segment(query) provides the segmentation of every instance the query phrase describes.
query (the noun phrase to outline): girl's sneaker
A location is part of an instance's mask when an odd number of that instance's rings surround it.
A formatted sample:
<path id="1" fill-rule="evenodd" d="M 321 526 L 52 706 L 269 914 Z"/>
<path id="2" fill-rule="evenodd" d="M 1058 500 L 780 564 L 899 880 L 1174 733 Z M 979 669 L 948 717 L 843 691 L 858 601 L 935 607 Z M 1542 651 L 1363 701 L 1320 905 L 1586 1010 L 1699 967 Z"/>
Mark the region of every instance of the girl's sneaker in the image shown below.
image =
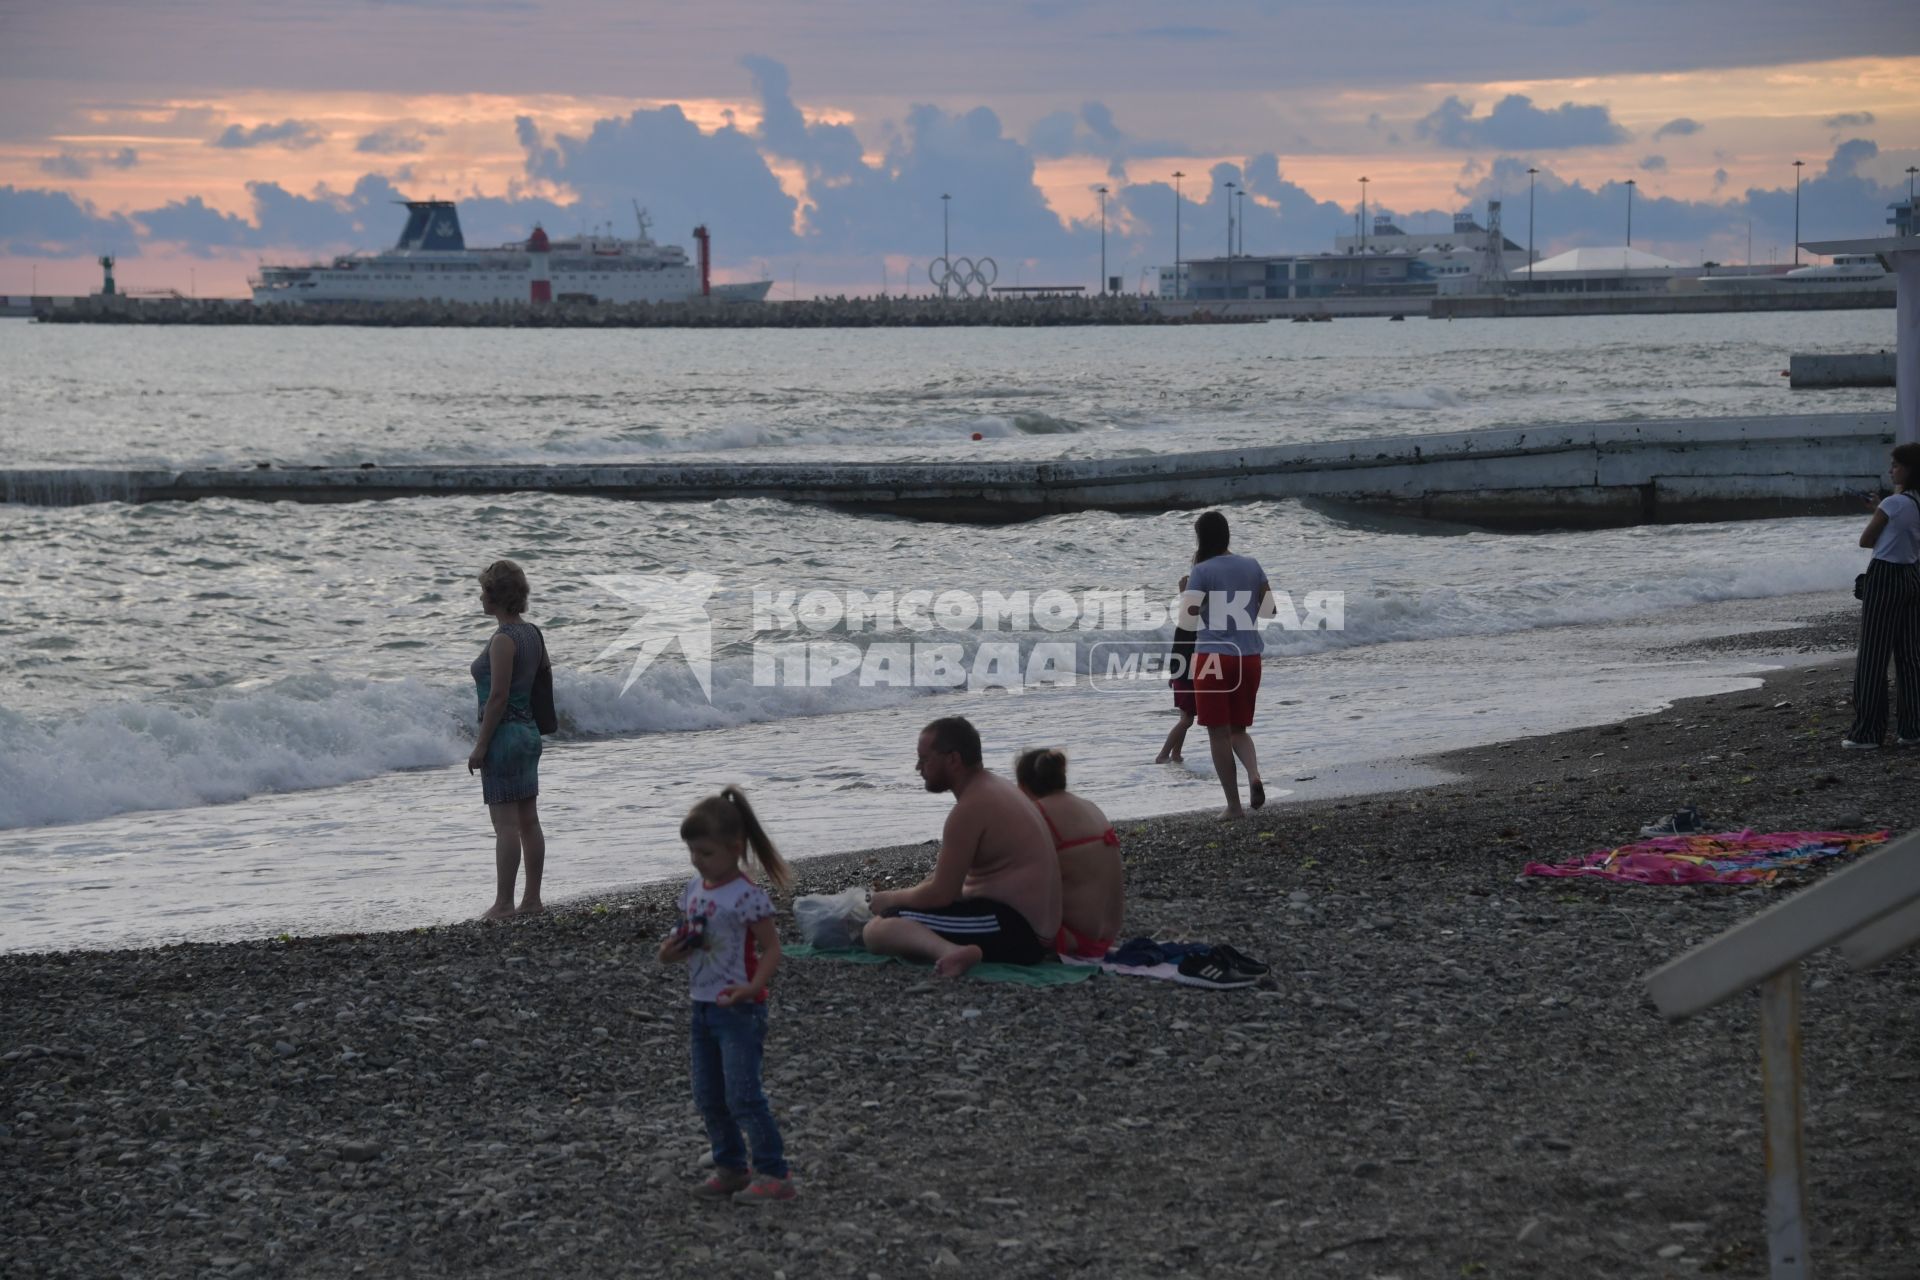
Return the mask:
<path id="1" fill-rule="evenodd" d="M 712 1200 L 723 1200 L 728 1199 L 748 1188 L 753 1180 L 752 1175 L 745 1169 L 719 1169 L 692 1190 L 696 1197 Z"/>
<path id="2" fill-rule="evenodd" d="M 777 1178 L 766 1175 L 756 1175 L 746 1187 L 733 1193 L 731 1198 L 735 1204 L 754 1205 L 791 1201 L 797 1198 L 797 1192 L 793 1186 L 791 1177 Z"/>

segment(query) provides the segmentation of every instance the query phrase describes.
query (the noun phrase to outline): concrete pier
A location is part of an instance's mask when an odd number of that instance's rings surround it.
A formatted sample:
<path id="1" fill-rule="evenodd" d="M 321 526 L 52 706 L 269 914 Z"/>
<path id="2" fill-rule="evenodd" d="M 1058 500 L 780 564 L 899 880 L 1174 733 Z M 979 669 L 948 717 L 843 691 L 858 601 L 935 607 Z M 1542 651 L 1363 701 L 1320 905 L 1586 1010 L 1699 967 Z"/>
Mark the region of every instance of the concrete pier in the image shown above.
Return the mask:
<path id="1" fill-rule="evenodd" d="M 1876 353 L 1850 354 L 1795 354 L 1790 356 L 1789 367 L 1790 387 L 1797 389 L 1819 389 L 1861 387 L 1895 387 L 1895 356 L 1892 351 Z"/>
<path id="2" fill-rule="evenodd" d="M 1452 521 L 1492 528 L 1592 527 L 1863 511 L 1861 491 L 1879 487 L 1895 425 L 1889 413 L 1590 423 L 1134 457 L 1037 462 L 569 464 L 317 467 L 149 471 L 18 469 L 0 471 L 0 499 L 43 505 L 224 499 L 331 502 L 536 492 L 643 501 L 770 498 L 937 521 L 1003 523 L 1080 510 L 1159 511 L 1259 499 L 1300 499 L 1367 512 Z"/>

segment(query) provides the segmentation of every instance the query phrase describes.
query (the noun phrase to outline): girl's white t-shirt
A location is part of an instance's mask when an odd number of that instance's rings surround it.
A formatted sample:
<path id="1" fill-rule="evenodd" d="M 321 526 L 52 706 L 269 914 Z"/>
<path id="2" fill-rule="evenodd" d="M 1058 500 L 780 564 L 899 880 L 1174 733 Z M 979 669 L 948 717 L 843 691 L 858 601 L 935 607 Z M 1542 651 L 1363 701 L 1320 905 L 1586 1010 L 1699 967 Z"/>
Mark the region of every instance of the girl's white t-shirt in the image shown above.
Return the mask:
<path id="1" fill-rule="evenodd" d="M 701 930 L 701 941 L 688 958 L 691 997 L 694 1001 L 712 1003 L 726 987 L 748 983 L 759 957 L 750 926 L 775 915 L 776 909 L 768 894 L 743 874 L 720 885 L 708 888 L 701 877 L 695 876 L 677 899 L 684 920 Z"/>
<path id="2" fill-rule="evenodd" d="M 1920 503 L 1904 492 L 1894 494 L 1882 500 L 1877 509 L 1889 518 L 1873 548 L 1873 558 L 1900 564 L 1910 564 L 1920 560 Z"/>

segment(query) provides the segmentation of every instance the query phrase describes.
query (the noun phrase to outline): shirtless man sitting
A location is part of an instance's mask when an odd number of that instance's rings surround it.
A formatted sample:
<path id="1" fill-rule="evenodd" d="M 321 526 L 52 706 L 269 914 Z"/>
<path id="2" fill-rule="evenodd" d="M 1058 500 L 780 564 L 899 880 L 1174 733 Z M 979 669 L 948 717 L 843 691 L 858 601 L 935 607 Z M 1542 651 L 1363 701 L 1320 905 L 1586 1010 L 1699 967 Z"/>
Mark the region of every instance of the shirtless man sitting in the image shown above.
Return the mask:
<path id="1" fill-rule="evenodd" d="M 1091 801 L 1067 790 L 1067 762 L 1064 753 L 1056 749 L 1036 749 L 1024 752 L 1016 759 L 1015 776 L 1020 788 L 1039 809 L 1054 842 L 1062 876 L 1062 925 L 1053 945 L 1060 955 L 1097 959 L 1113 947 L 1123 921 L 1125 876 L 1117 832 L 1102 810 Z"/>
<path id="2" fill-rule="evenodd" d="M 1054 844 L 1035 805 L 1011 783 L 983 768 L 979 732 L 964 718 L 950 717 L 930 723 L 919 735 L 917 768 L 929 792 L 952 792 L 956 802 L 946 822 L 932 874 L 912 888 L 873 892 L 870 905 L 875 917 L 866 925 L 862 939 L 871 952 L 932 961 L 940 976 L 959 976 L 980 961 L 1032 965 L 1045 957 L 1061 919 L 1061 877 Z"/>

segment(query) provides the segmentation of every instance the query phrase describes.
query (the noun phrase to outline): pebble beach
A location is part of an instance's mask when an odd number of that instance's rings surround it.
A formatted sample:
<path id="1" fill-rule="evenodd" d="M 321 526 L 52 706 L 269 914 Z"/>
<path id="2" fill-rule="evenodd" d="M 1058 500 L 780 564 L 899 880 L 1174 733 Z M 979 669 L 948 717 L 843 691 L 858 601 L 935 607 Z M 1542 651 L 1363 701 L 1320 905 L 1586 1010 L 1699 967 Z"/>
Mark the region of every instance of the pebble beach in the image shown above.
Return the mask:
<path id="1" fill-rule="evenodd" d="M 1699 699 L 1623 722 L 1426 760 L 1458 780 L 1417 790 L 1274 806 L 1237 825 L 1201 813 L 1124 823 L 1129 933 L 1225 942 L 1273 964 L 1259 988 L 1216 993 L 1111 975 L 1048 989 L 933 978 L 930 971 L 789 957 L 776 977 L 765 1076 L 802 1199 L 758 1210 L 693 1201 L 706 1141 L 687 1091 L 684 975 L 652 960 L 672 917 L 670 886 L 606 895 L 527 922 L 106 952 L 0 955 L 0 1273 L 10 1277 L 354 1275 L 1569 1277 L 1766 1274 L 1756 1001 L 1738 1000 L 1678 1025 L 1657 1016 L 1639 981 L 1652 968 L 1767 906 L 1792 888 L 1657 887 L 1520 877 L 1521 867 L 1630 841 L 1647 819 L 1692 800 L 1714 829 L 1904 831 L 1920 824 L 1909 753 L 1843 753 L 1852 620 L 1837 613 L 1786 632 L 1707 643 L 1802 651 L 1759 690 Z M 1920 955 L 1858 974 L 1826 954 L 1807 964 L 1804 1015 L 1811 1239 L 1823 1277 L 1919 1275 Z M 923 844 L 801 862 L 798 893 L 916 879 L 933 849 Z"/>

